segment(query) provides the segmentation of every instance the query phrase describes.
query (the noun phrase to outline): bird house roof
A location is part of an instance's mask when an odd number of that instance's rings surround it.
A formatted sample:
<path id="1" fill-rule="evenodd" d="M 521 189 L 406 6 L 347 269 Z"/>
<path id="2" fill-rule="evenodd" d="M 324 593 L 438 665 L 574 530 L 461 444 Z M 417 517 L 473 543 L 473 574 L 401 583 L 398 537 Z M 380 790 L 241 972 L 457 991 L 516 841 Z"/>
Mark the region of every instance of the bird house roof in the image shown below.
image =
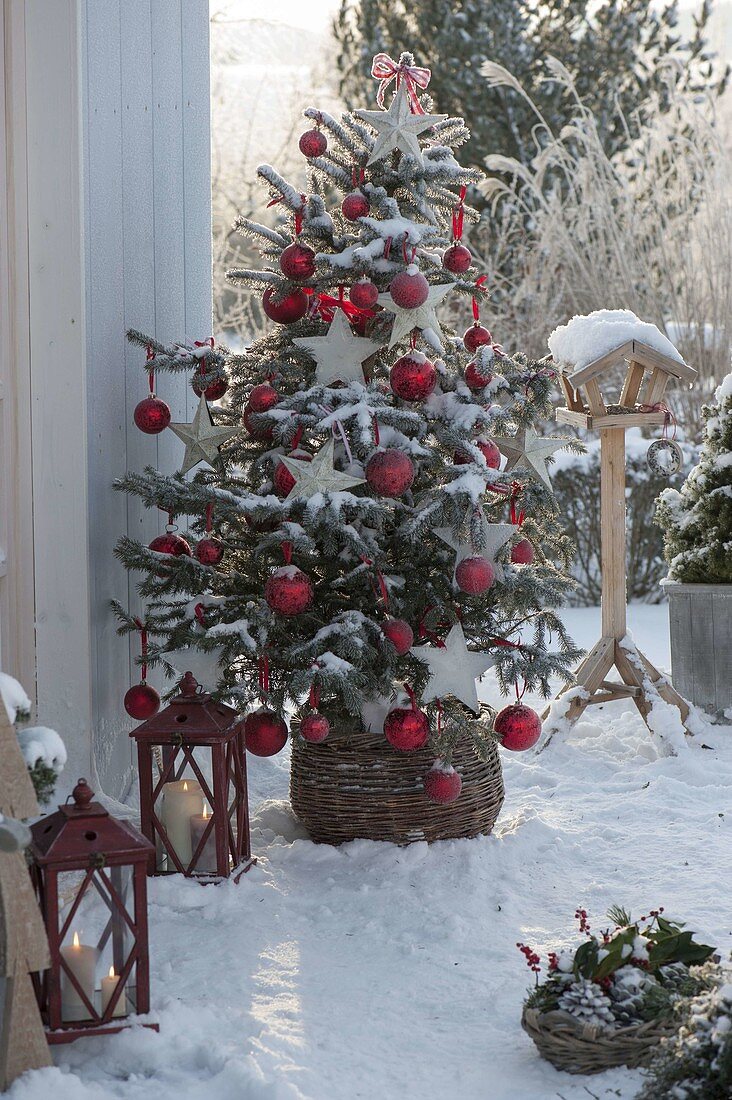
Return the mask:
<path id="1" fill-rule="evenodd" d="M 572 385 L 576 389 L 590 381 L 598 378 L 622 362 L 635 362 L 649 370 L 657 370 L 666 375 L 691 383 L 697 378 L 697 370 L 685 363 L 661 352 L 640 340 L 633 339 L 620 344 L 593 361 L 576 370 L 574 363 L 562 362 L 556 364 Z"/>

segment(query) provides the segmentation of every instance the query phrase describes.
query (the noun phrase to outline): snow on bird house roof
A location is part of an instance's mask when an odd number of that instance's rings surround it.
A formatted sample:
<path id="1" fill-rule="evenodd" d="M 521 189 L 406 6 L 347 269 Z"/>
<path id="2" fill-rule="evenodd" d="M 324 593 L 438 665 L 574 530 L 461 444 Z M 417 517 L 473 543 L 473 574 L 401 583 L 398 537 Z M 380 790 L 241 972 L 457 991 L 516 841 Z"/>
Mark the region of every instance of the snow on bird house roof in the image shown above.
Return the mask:
<path id="1" fill-rule="evenodd" d="M 623 360 L 635 361 L 650 369 L 656 368 L 666 374 L 691 383 L 696 377 L 696 371 L 685 363 L 681 355 L 671 342 L 654 324 L 642 321 L 631 310 L 597 310 L 585 316 L 575 316 L 566 324 L 555 329 L 549 337 L 548 344 L 554 361 L 568 376 L 574 388 L 580 386 Z"/>

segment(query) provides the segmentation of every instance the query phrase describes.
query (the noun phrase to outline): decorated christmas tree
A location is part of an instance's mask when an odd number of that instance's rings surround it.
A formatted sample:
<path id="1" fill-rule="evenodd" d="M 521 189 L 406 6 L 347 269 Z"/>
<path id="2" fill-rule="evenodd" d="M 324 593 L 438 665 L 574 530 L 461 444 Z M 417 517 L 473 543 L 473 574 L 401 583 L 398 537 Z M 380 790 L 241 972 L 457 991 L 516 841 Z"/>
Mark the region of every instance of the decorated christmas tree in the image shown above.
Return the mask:
<path id="1" fill-rule="evenodd" d="M 464 197 L 480 173 L 460 166 L 453 151 L 469 137 L 463 120 L 436 114 L 424 90 L 430 76 L 405 53 L 398 64 L 377 58 L 377 106 L 335 119 L 311 107 L 304 112 L 311 125 L 298 142 L 307 163 L 306 191 L 265 164 L 257 171 L 278 219 L 274 229 L 242 218 L 237 228 L 260 242 L 262 270 L 231 271 L 228 278 L 260 295 L 272 326 L 266 337 L 237 355 L 207 344 L 167 347 L 137 332 L 129 336 L 147 349 L 151 389 L 155 371 L 188 371 L 200 403 L 192 424 L 172 424 L 165 402 L 151 394 L 135 411 L 142 431 L 175 430 L 187 448 L 180 471 L 128 474 L 118 486 L 170 515 L 169 529 L 148 547 L 125 537 L 116 550 L 127 567 L 145 574 L 139 587 L 146 604 L 144 624 L 117 606 L 122 631 L 144 629 L 151 639 L 147 660 L 203 676 L 204 684 L 245 711 L 247 748 L 266 756 L 283 748 L 290 727 L 299 744 L 320 742 L 381 702 L 386 713 L 382 736 L 404 754 L 428 744 L 438 764 L 425 787 L 434 800 L 448 802 L 458 796 L 461 782 L 449 765 L 458 738 L 469 735 L 478 754 L 494 750 L 496 736 L 509 749 L 528 748 L 541 734 L 538 715 L 517 701 L 491 722 L 477 723 L 476 679 L 494 665 L 502 692 L 549 694 L 549 677 L 565 677 L 578 655 L 556 612 L 571 584 L 565 571 L 571 548 L 562 533 L 549 475 L 552 454 L 570 441 L 539 434 L 551 412 L 552 370 L 501 350 L 484 324 L 486 288 L 462 239 L 464 221 L 475 217 Z M 145 684 L 132 689 L 127 709 L 145 718 L 156 705 L 155 692 Z M 440 319 L 465 303 L 475 319 L 462 336 Z M 174 529 L 189 524 L 186 538 Z"/>
<path id="2" fill-rule="evenodd" d="M 680 491 L 670 488 L 663 491 L 657 501 L 656 522 L 664 529 L 666 559 L 669 565 L 669 578 L 677 582 L 720 584 L 732 583 L 732 554 L 729 547 L 732 542 L 732 374 L 728 374 L 716 390 L 713 403 L 704 407 L 705 437 L 698 464 L 690 472 Z"/>

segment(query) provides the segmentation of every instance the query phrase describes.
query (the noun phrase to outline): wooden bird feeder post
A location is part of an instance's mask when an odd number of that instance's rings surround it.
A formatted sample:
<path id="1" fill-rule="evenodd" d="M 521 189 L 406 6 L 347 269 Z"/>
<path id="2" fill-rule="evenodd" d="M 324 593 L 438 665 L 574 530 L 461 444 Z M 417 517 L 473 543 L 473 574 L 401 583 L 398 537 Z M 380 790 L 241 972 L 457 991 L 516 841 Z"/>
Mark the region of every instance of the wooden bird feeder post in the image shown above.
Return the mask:
<path id="1" fill-rule="evenodd" d="M 576 683 L 584 691 L 575 693 L 564 716 L 573 723 L 589 705 L 631 697 L 645 721 L 657 697 L 676 706 L 685 724 L 690 706 L 627 637 L 625 457 L 625 432 L 632 427 L 663 426 L 668 414 L 660 405 L 670 377 L 691 384 L 698 374 L 693 368 L 637 340 L 629 340 L 580 369 L 570 363 L 558 363 L 559 380 L 568 405 L 557 409 L 556 421 L 600 432 L 601 558 L 602 591 L 601 604 L 602 635 L 575 672 Z M 624 362 L 628 365 L 618 404 L 606 405 L 599 380 Z M 619 671 L 621 682 L 605 679 L 613 666 Z M 641 405 L 637 404 L 646 373 L 648 377 Z"/>

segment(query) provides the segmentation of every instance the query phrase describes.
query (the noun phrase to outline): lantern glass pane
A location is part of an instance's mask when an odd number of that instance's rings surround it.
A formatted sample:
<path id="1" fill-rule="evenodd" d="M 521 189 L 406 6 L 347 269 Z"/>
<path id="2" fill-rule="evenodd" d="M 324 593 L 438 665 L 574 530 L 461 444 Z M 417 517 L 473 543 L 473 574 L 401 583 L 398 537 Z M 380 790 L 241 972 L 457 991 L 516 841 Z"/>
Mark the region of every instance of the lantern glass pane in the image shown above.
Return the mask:
<path id="1" fill-rule="evenodd" d="M 59 911 L 61 1007 L 63 1021 L 93 1021 L 102 1017 L 118 985 L 122 987 L 110 1017 L 116 1018 L 135 1011 L 136 968 L 134 958 L 134 892 L 132 867 L 124 865 L 92 868 L 87 873 L 72 872 L 59 874 Z M 85 996 L 95 1012 L 90 1012 Z"/>

